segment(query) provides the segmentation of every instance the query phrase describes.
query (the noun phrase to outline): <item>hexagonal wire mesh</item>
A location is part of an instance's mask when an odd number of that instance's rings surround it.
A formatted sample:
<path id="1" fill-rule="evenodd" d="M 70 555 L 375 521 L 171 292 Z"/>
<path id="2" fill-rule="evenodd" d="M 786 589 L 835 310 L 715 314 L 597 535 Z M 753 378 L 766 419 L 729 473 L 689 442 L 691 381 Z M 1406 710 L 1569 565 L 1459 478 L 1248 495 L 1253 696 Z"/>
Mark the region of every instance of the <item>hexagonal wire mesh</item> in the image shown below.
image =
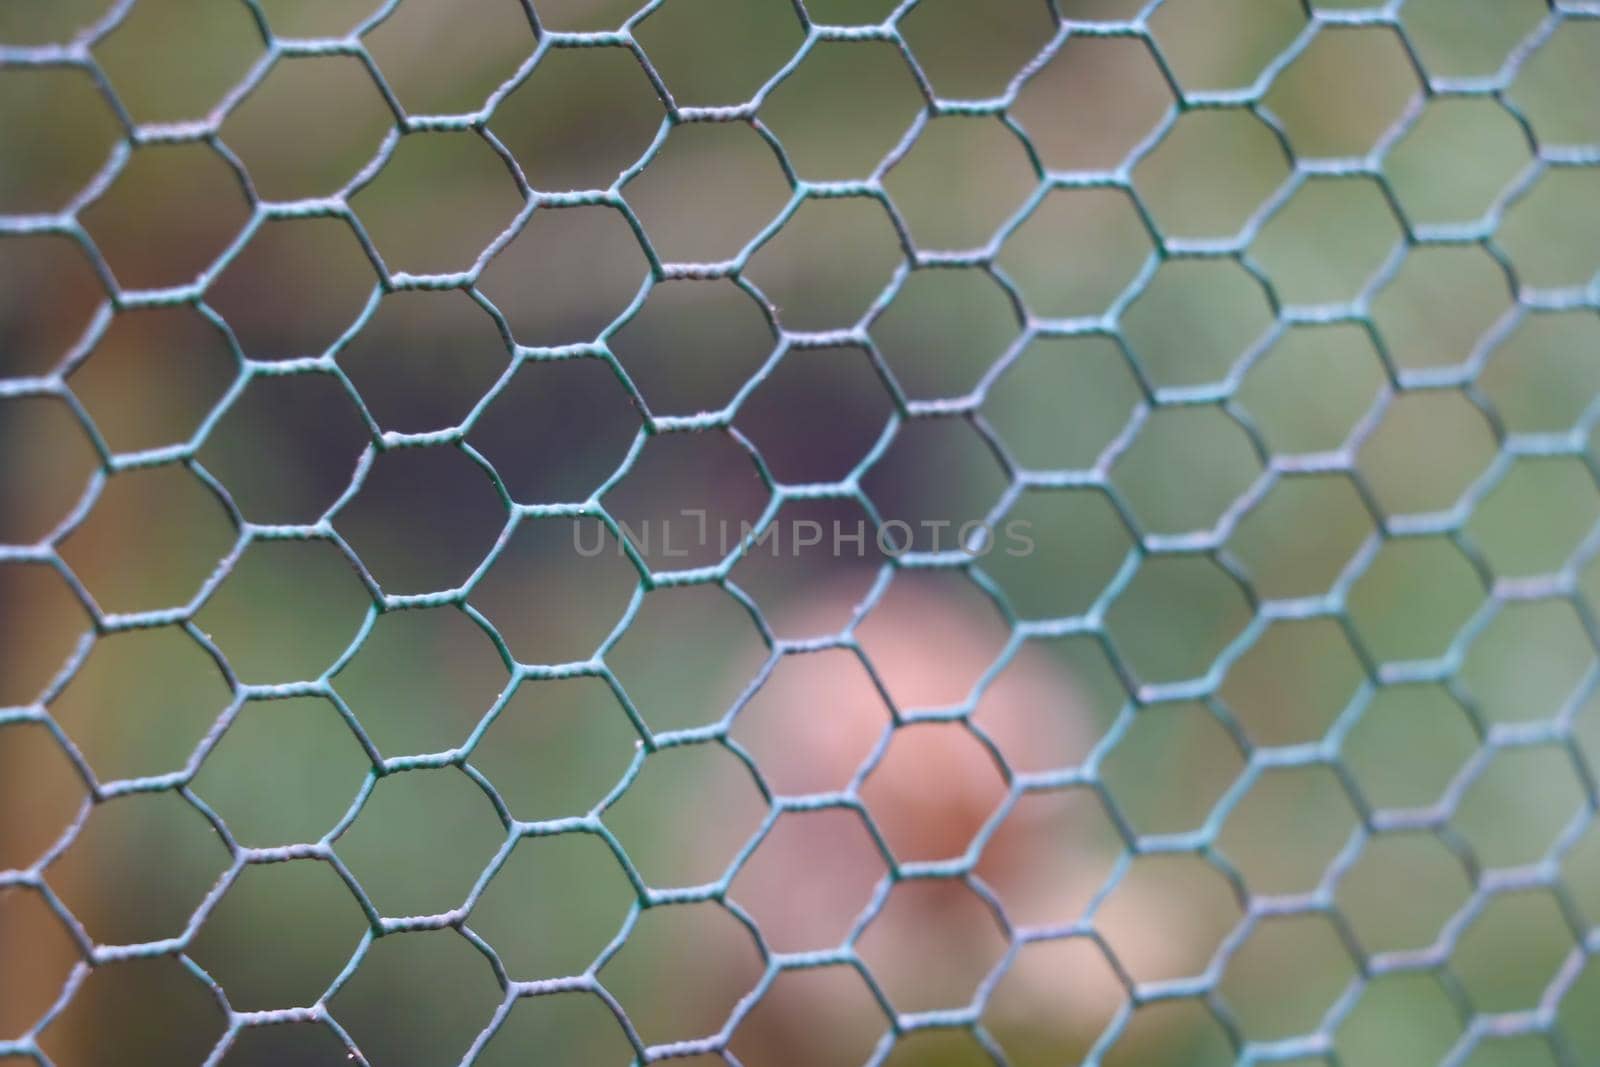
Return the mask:
<path id="1" fill-rule="evenodd" d="M 0 1057 L 47 1063 L 625 1063 L 684 1056 L 703 1063 L 1576 1064 L 1600 1062 L 1600 831 L 1595 831 L 1597 476 L 1590 438 L 1600 392 L 1600 6 L 1586 0 L 663 0 L 11 1 L 0 9 L 0 619 Z"/>

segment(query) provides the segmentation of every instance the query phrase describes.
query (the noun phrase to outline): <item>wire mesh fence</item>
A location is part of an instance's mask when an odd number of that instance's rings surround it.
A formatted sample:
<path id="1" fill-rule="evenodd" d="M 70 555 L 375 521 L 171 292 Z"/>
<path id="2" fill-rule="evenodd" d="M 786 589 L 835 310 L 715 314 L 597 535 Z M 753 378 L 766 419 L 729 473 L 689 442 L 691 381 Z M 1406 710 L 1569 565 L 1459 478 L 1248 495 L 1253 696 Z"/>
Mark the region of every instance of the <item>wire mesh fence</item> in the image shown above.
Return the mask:
<path id="1" fill-rule="evenodd" d="M 7 0 L 0 4 L 0 1061 L 51 1064 L 785 1064 L 1560 1065 L 1600 1063 L 1600 831 L 1595 830 L 1600 551 L 1600 5 L 1584 0 L 614 0 Z"/>

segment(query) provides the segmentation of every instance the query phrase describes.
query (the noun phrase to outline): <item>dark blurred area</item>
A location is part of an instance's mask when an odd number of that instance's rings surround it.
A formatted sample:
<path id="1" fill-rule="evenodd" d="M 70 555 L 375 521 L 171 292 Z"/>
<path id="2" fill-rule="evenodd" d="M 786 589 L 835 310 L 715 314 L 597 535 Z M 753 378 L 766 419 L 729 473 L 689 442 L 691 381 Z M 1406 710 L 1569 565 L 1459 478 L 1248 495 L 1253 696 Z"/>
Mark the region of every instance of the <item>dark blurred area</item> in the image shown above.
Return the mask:
<path id="1" fill-rule="evenodd" d="M 633 0 L 0 0 L 0 1064 L 624 1064 L 681 1054 L 689 1064 L 1194 1067 L 1244 1063 L 1557 1067 L 1600 1062 L 1600 832 L 1596 826 L 1600 339 L 1600 20 L 1590 4 L 1525 0 L 920 0 L 663 0 L 640 19 Z M 966 522 L 1028 530 L 1030 550 L 963 557 L 952 533 Z M 878 533 L 891 522 L 912 530 L 913 558 L 893 558 Z"/>

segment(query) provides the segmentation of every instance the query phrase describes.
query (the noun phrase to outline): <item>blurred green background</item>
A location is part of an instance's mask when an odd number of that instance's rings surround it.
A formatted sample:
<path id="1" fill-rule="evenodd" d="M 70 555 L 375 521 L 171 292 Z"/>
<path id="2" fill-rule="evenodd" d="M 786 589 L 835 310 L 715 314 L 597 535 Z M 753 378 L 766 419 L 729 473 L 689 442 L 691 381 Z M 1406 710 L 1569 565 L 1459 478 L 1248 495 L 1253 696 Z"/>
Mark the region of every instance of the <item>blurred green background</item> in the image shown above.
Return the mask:
<path id="1" fill-rule="evenodd" d="M 507 1000 L 504 984 L 583 975 L 630 923 L 597 975 L 647 1046 L 715 1035 L 754 988 L 726 1047 L 744 1066 L 860 1063 L 887 1045 L 888 1013 L 982 1008 L 978 1022 L 901 1036 L 884 1061 L 902 1067 L 1079 1063 L 1210 1067 L 1254 1050 L 1358 1067 L 1440 1063 L 1484 1015 L 1543 1010 L 1527 1037 L 1478 1041 L 1472 1066 L 1600 1063 L 1600 973 L 1582 949 L 1600 935 L 1594 528 L 1600 508 L 1591 404 L 1600 386 L 1600 171 L 1585 165 L 1600 144 L 1600 19 L 1533 0 L 1167 0 L 925 0 L 894 15 L 897 35 L 808 30 L 787 0 L 668 0 L 604 47 L 551 47 L 488 116 L 489 138 L 426 117 L 478 113 L 540 43 L 517 0 L 404 0 L 374 23 L 374 0 L 138 0 L 112 27 L 104 0 L 0 0 L 0 47 L 82 44 L 81 53 L 0 52 L 0 873 L 0 1049 L 76 1064 L 317 1064 L 348 1062 L 330 1015 L 374 1065 L 456 1063 Z M 870 529 L 881 520 L 1026 522 L 1035 549 L 947 570 L 893 569 L 875 549 L 789 551 L 792 520 Z M 604 1000 L 581 990 L 515 1000 L 478 1063 L 626 1064 L 637 1054 Z M 715 565 L 686 507 L 734 530 L 761 517 L 775 487 L 845 482 L 843 492 L 789 494 L 777 515 L 782 549 L 752 548 L 720 582 L 650 589 L 594 521 L 527 509 L 578 504 L 693 548 L 684 562 L 641 543 L 647 566 Z M 633 0 L 535 0 L 545 32 L 614 31 Z M 807 0 L 815 24 L 865 27 L 895 14 L 882 0 Z M 640 55 L 681 109 L 759 101 L 752 120 L 672 124 Z M 771 971 L 770 956 L 849 944 L 862 964 Z M 836 635 L 889 573 L 850 650 L 776 647 Z M 501 966 L 444 920 L 367 941 L 390 918 L 461 915 Z M 1207 996 L 1133 1001 L 1126 985 L 1188 980 Z M 798 186 L 873 179 L 875 196 L 793 198 Z M 738 271 L 652 271 L 621 204 L 663 264 L 739 262 Z M 843 792 L 850 803 L 771 816 L 771 799 Z M 88 948 L 155 942 L 149 957 L 84 966 Z M 889 869 L 928 860 L 971 875 L 892 880 Z M 384 595 L 452 593 L 380 612 L 352 557 Z M 260 221 L 307 197 L 351 209 Z M 124 121 L 157 133 L 121 161 Z M 392 290 L 378 271 L 453 277 Z M 250 1013 L 319 1006 L 296 1022 Z M 225 991 L 231 1021 L 189 965 Z"/>

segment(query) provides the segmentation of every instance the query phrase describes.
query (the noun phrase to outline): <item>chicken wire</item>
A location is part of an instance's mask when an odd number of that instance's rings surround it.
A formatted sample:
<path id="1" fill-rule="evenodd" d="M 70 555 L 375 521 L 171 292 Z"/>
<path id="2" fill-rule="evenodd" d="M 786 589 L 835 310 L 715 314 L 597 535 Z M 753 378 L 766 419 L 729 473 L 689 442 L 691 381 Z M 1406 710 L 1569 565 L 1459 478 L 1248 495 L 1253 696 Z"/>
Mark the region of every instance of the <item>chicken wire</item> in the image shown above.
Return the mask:
<path id="1" fill-rule="evenodd" d="M 1113 1062 L 1139 1013 L 1166 1002 L 1200 1005 L 1237 1062 L 1356 1063 L 1337 1039 L 1372 984 L 1395 973 L 1436 975 L 1460 1032 L 1438 1063 L 1467 1064 L 1496 1043 L 1526 1038 L 1555 1064 L 1593 1062 L 1563 1028 L 1568 1012 L 1583 1012 L 1581 979 L 1600 938 L 1565 868 L 1590 827 L 1597 786 L 1576 722 L 1598 678 L 1592 666 L 1554 715 L 1536 722 L 1494 723 L 1458 679 L 1468 648 L 1510 604 L 1570 604 L 1590 645 L 1599 636 L 1582 581 L 1598 535 L 1588 528 L 1555 569 L 1532 576 L 1503 576 L 1468 531 L 1479 505 L 1526 459 L 1571 456 L 1596 480 L 1587 438 L 1600 407 L 1580 396 L 1582 416 L 1560 431 L 1522 432 L 1509 425 L 1480 379 L 1509 336 L 1530 315 L 1594 312 L 1600 297 L 1593 272 L 1547 285 L 1499 241 L 1502 223 L 1551 176 L 1600 166 L 1600 143 L 1555 143 L 1520 107 L 1514 88 L 1529 62 L 1561 34 L 1600 18 L 1600 6 L 1575 0 L 1540 3 L 1528 30 L 1483 77 L 1432 73 L 1405 4 L 1305 4 L 1303 25 L 1243 89 L 1188 89 L 1154 24 L 1185 0 L 1153 0 L 1104 17 L 1064 0 L 1048 5 L 1049 28 L 997 96 L 941 98 L 903 25 L 937 0 L 914 0 L 848 25 L 829 24 L 802 0 L 773 7 L 804 39 L 746 101 L 682 107 L 636 32 L 676 2 L 655 0 L 608 32 L 543 25 L 536 0 L 524 0 L 529 50 L 518 69 L 470 114 L 409 114 L 365 40 L 404 6 L 389 0 L 343 36 L 281 36 L 265 0 L 242 0 L 264 45 L 261 55 L 198 121 L 141 124 L 123 103 L 93 51 L 143 4 L 122 0 L 61 43 L 0 45 L 0 71 L 66 68 L 84 71 L 120 130 L 110 157 L 58 212 L 0 215 L 0 243 L 63 234 L 84 254 L 105 292 L 88 330 L 47 372 L 0 379 L 0 401 L 58 397 L 92 443 L 98 468 L 80 501 L 37 543 L 0 545 L 0 569 L 42 565 L 61 577 L 93 623 L 37 698 L 0 711 L 0 725 L 43 724 L 70 759 L 89 795 L 58 839 L 28 866 L 0 872 L 0 891 L 36 893 L 69 933 L 80 957 L 47 1009 L 17 1034 L 0 1034 L 0 1054 L 47 1063 L 76 996 L 96 972 L 141 957 L 175 957 L 227 1018 L 205 1062 L 224 1062 L 244 1031 L 302 1021 L 329 1027 L 357 1062 L 367 1060 L 340 1018 L 337 997 L 381 940 L 424 930 L 455 930 L 482 956 L 503 996 L 460 1059 L 476 1062 L 520 1002 L 570 991 L 593 993 L 614 1016 L 637 1062 L 703 1054 L 738 1063 L 733 1037 L 784 972 L 843 964 L 861 975 L 883 1017 L 870 1063 L 886 1062 L 917 1033 L 959 1031 L 995 1064 L 1015 1056 L 989 1026 L 989 1001 L 1027 947 L 1058 940 L 1093 943 L 1115 973 L 1120 1001 L 1081 1062 Z M 1131 543 L 1089 609 L 1064 617 L 1026 618 L 969 545 L 887 558 L 843 629 L 800 641 L 779 636 L 733 573 L 792 501 L 853 500 L 879 531 L 889 522 L 862 482 L 917 420 L 962 420 L 982 437 L 1008 482 L 986 517 L 997 527 L 1026 493 L 1091 491 L 1110 504 Z M 177 625 L 212 657 L 234 697 L 180 771 L 104 781 L 51 707 L 107 634 Z M 52 886 L 52 871 L 105 801 L 135 794 L 172 792 L 204 816 L 232 858 L 177 936 L 125 945 L 99 944 Z M 300 696 L 331 700 L 367 755 L 366 780 L 338 824 L 317 839 L 271 848 L 244 845 L 192 784 L 247 702 Z M 299 859 L 325 860 L 362 908 L 368 932 L 315 1002 L 253 1012 L 230 1005 L 229 990 L 186 953 L 247 867 Z M 332 376 L 359 409 L 368 440 L 346 491 L 315 522 L 273 525 L 250 521 L 197 453 L 252 380 L 295 375 Z M 388 612 L 456 608 L 491 636 L 511 678 L 480 723 L 457 748 L 383 755 L 335 679 Z M 120 472 L 173 467 L 189 471 L 225 510 L 236 536 L 190 600 L 171 610 L 109 612 L 58 551 Z M 555 52 L 613 47 L 635 58 L 665 110 L 653 143 L 603 189 L 540 191 L 492 128 L 499 107 Z M 498 469 L 467 437 L 524 364 L 600 360 L 637 408 L 639 427 L 623 463 L 587 499 L 571 504 L 519 504 Z M 264 199 L 220 128 L 285 58 L 354 56 L 393 114 L 379 151 L 336 195 L 297 200 Z M 371 599 L 364 622 L 339 660 L 315 676 L 263 684 L 245 681 L 197 618 L 254 544 L 319 541 L 338 550 Z M 340 358 L 393 290 L 467 291 L 496 322 L 511 363 L 458 426 L 421 434 L 384 429 Z M 424 446 L 457 449 L 492 483 L 505 524 L 464 583 L 419 593 L 387 589 L 337 527 L 341 511 L 360 494 L 379 456 Z M 115 452 L 68 380 L 121 312 L 193 305 L 228 338 L 238 375 L 187 442 L 148 450 Z M 386 778 L 449 766 L 461 768 L 495 806 L 505 838 L 460 905 L 422 917 L 386 915 L 338 850 Z M 546 517 L 594 517 L 624 546 L 638 582 L 627 608 L 592 656 L 556 663 L 524 662 L 474 599 L 521 528 Z M 205 144 L 225 161 L 250 203 L 249 222 L 189 283 L 145 290 L 123 287 L 80 216 L 109 192 L 144 145 Z M 380 175 L 407 135 L 467 131 L 500 156 L 523 204 L 464 271 L 429 275 L 391 269 L 350 199 Z M 638 747 L 624 776 L 587 815 L 523 822 L 474 760 L 519 688 L 564 676 L 602 678 L 629 716 Z M 582 973 L 518 979 L 474 926 L 474 909 L 521 840 L 569 833 L 601 840 L 626 875 L 634 901 L 619 932 Z M 251 355 L 207 294 L 271 219 L 334 218 L 353 234 L 378 277 L 360 316 L 331 348 L 273 360 Z M 591 342 L 536 347 L 519 341 L 510 314 L 476 286 L 480 277 L 542 211 L 598 204 L 624 218 L 649 267 L 628 307 Z M 738 699 L 706 727 L 654 733 L 606 659 L 655 589 L 718 586 L 744 606 L 769 655 Z M 661 256 L 630 200 L 630 182 L 647 172 L 675 131 L 688 124 L 741 124 L 759 134 L 781 167 L 791 195 L 770 223 L 724 262 L 673 262 Z M 870 671 L 895 718 L 842 790 L 782 796 L 731 732 L 783 658 L 845 648 Z M 759 827 L 715 880 L 685 888 L 653 887 L 606 818 L 656 753 L 691 745 L 724 746 L 748 766 L 766 805 Z M 656 414 L 610 343 L 663 281 L 728 278 L 762 305 L 777 353 L 733 389 L 728 407 L 682 415 Z M 763 117 L 763 104 L 824 42 L 887 42 L 911 71 L 924 106 L 887 155 L 852 180 L 807 181 Z M 607 985 L 606 966 L 652 909 L 712 901 L 740 921 L 760 953 L 762 974 L 715 1031 L 652 1044 Z M 887 869 L 840 944 L 778 952 L 729 887 L 784 813 L 825 809 L 859 812 Z M 985 416 L 985 396 L 1036 339 L 1082 337 L 1114 342 L 1139 388 L 1135 413 L 1092 462 L 1078 469 L 1028 468 Z M 610 511 L 607 499 L 659 437 L 723 432 L 743 450 L 769 496 L 758 521 L 714 564 L 669 569 Z M 735 420 L 745 400 L 787 362 L 839 345 L 864 349 L 894 409 L 876 443 L 835 483 L 783 483 Z M 993 603 L 1009 634 L 970 698 L 951 708 L 896 707 L 857 631 L 906 571 L 954 573 Z M 1171 100 L 1126 157 L 1100 171 L 1051 169 L 1017 110 L 1019 95 L 1077 39 L 1132 41 L 1159 73 Z M 977 248 L 924 251 L 885 182 L 937 116 L 995 117 L 1026 150 L 1035 188 Z M 1082 762 L 1043 771 L 1015 768 L 973 715 L 985 691 L 1032 642 L 1076 634 L 1100 647 L 1124 692 L 1122 709 Z M 907 723 L 963 723 L 1003 775 L 1006 798 L 953 859 L 898 861 L 862 788 Z M 1005 290 L 1016 317 L 1016 338 L 966 396 L 910 397 L 869 331 L 915 269 L 979 269 Z M 900 261 L 864 316 L 797 329 L 745 270 L 808 203 L 841 198 L 874 203 L 894 230 Z M 1096 796 L 1121 842 L 1120 855 L 1077 919 L 1044 927 L 1018 922 L 978 869 L 991 840 L 1023 798 L 1069 790 Z M 960 1005 L 921 1012 L 899 1008 L 858 946 L 899 884 L 959 881 L 984 903 L 1007 948 Z M 1123 318 L 1168 262 L 1238 263 L 1266 293 L 1273 325 L 1213 382 L 1171 385 L 1151 374 L 1123 332 Z M 1290 329 L 1356 327 L 1380 356 L 1383 382 L 1376 402 L 1335 449 L 1281 455 L 1236 396 L 1251 370 Z M 1169 236 L 1133 174 L 1187 116 L 1208 112 L 1250 116 L 1281 154 L 1287 176 L 1253 205 L 1231 237 Z M 1321 39 L 1358 28 L 1378 29 L 1402 50 L 1419 86 L 1375 143 L 1355 153 L 1308 153 L 1266 101 L 1275 83 Z M 1197 975 L 1140 981 L 1099 929 L 1099 910 L 1140 856 L 1196 856 L 1225 879 L 1243 915 Z M 1106 190 L 1125 201 L 1149 245 L 1136 270 L 1103 306 L 1065 316 L 1037 308 L 1002 260 L 1009 241 L 1062 190 Z M 1159 412 L 1193 407 L 1224 413 L 1247 439 L 1261 470 L 1212 524 L 1179 532 L 1150 531 L 1111 473 Z M 1245 763 L 1196 831 L 1142 833 L 1101 767 L 1151 708 L 1197 701 L 1236 739 Z M 1364 681 L 1318 739 L 1286 746 L 1254 740 L 1220 693 L 1231 670 L 1279 622 L 1331 619 L 1354 649 Z M 1515 123 L 1528 157 L 1475 221 L 1441 224 L 1411 219 L 1387 169 L 1391 154 L 1437 100 L 1489 101 Z M 1372 802 L 1345 764 L 1344 743 L 1380 692 L 1427 681 L 1445 684 L 1464 706 L 1477 748 L 1436 804 L 1396 809 Z M 1221 829 L 1259 779 L 1279 768 L 1327 767 L 1359 818 L 1312 890 L 1285 894 L 1255 888 L 1218 844 Z M 1196 677 L 1150 682 L 1131 663 L 1106 621 L 1137 580 L 1162 558 L 1210 560 L 1248 605 L 1247 621 Z M 1351 300 L 1295 302 L 1256 254 L 1260 237 L 1310 185 L 1371 182 L 1395 225 L 1393 243 Z M 1458 364 L 1416 369 L 1393 357 L 1373 304 L 1411 256 L 1430 246 L 1482 248 L 1502 272 L 1510 303 Z M 1373 527 L 1324 593 L 1273 599 L 1233 549 L 1235 533 L 1281 483 L 1332 473 L 1348 477 Z M 1348 596 L 1387 544 L 1444 538 L 1467 560 L 1482 597 L 1439 655 L 1395 661 L 1371 650 Z M 1424 947 L 1371 952 L 1342 912 L 1335 890 L 1377 837 L 1403 830 L 1435 834 L 1471 878 L 1471 894 Z M 1395 515 L 1357 458 L 1401 398 L 1451 393 L 1479 411 L 1493 438 L 1493 456 L 1448 507 Z M 1263 1039 L 1241 1020 L 1222 987 L 1231 963 L 1262 925 L 1295 915 L 1324 918 L 1351 960 L 1351 972 L 1305 1032 Z M 1582 800 L 1531 863 L 1498 868 L 1450 825 L 1457 805 L 1501 752 L 1557 750 L 1581 785 Z M 1534 889 L 1551 894 L 1573 939 L 1536 1004 L 1504 1012 L 1478 1003 L 1451 964 L 1460 939 L 1496 899 Z M 1583 219 L 1536 234 L 1543 247 L 1586 241 Z M 27 615 L 18 608 L 5 640 L 27 656 Z M 1064 263 L 1090 253 L 1063 239 L 1049 253 Z M 1301 243 L 1290 252 L 1301 261 L 1333 253 Z M 679 968 L 716 965 L 710 956 L 673 962 Z M 1009 19 L 1022 5 L 996 5 L 992 18 Z M 1095 109 L 1104 101 L 1069 100 L 1062 109 Z M 1276 980 L 1296 982 L 1292 958 Z"/>

